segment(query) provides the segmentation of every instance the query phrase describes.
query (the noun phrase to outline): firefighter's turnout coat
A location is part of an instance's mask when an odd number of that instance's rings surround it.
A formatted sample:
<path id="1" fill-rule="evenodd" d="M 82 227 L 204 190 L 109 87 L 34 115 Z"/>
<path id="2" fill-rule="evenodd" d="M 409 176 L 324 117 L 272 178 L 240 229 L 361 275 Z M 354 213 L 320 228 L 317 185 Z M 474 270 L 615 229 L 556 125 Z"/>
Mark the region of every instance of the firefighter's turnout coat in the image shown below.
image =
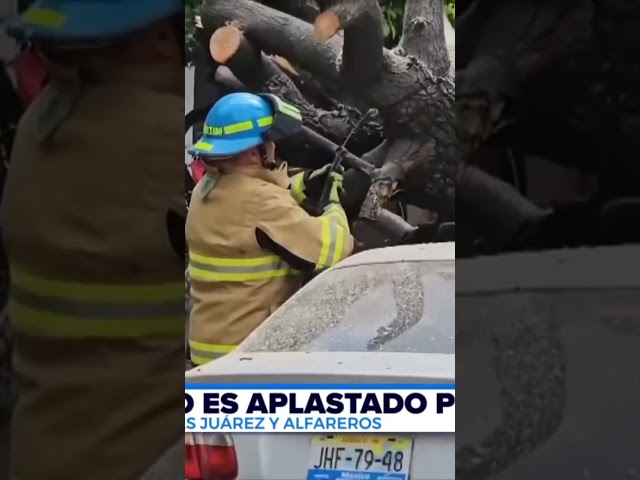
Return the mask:
<path id="1" fill-rule="evenodd" d="M 84 478 L 95 480 L 135 480 L 182 434 L 180 426 L 184 345 L 184 263 L 173 250 L 165 225 L 168 208 L 186 215 L 181 170 L 182 147 L 176 139 L 183 126 L 182 73 L 151 69 L 147 71 L 112 65 L 95 66 L 95 84 L 78 86 L 69 77 L 62 82 L 55 81 L 34 101 L 19 123 L 1 211 L 2 231 L 11 270 L 9 315 L 16 332 L 14 366 L 19 394 L 12 421 L 11 474 L 17 480 L 64 480 Z"/>
<path id="2" fill-rule="evenodd" d="M 344 211 L 339 204 L 330 204 L 321 217 L 312 217 L 299 206 L 292 193 L 300 200 L 299 188 L 288 191 L 290 180 L 287 174 L 287 167 L 285 162 L 274 170 L 253 167 L 225 165 L 216 172 L 208 173 L 195 188 L 190 204 L 186 225 L 192 305 L 189 340 L 192 363 L 204 364 L 231 351 L 299 288 L 303 278 L 300 271 L 293 268 L 272 250 L 266 249 L 257 240 L 256 234 L 259 230 L 274 243 L 292 256 L 320 269 L 334 265 L 351 253 L 354 243 Z"/>

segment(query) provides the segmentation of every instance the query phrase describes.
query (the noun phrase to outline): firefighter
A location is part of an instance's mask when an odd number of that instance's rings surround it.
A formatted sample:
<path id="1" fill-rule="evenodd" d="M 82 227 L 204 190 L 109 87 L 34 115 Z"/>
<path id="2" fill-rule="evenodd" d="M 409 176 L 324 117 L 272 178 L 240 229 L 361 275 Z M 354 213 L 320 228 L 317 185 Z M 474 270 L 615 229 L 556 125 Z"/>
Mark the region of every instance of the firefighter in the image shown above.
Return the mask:
<path id="1" fill-rule="evenodd" d="M 29 39 L 45 53 L 51 75 L 50 83 L 30 105 L 18 124 L 1 211 L 2 230 L 10 266 L 9 316 L 15 331 L 14 370 L 19 396 L 13 412 L 10 467 L 11 477 L 17 480 L 64 480 L 85 478 L 95 480 L 135 480 L 182 435 L 181 404 L 184 349 L 184 218 L 186 214 L 181 170 L 184 100 L 183 1 L 174 0 L 135 0 L 119 1 L 45 0 L 34 5 L 10 26 L 10 34 Z"/>
<path id="2" fill-rule="evenodd" d="M 287 163 L 276 163 L 274 142 L 292 134 L 301 126 L 300 111 L 275 96 L 234 93 L 221 98 L 211 109 L 206 119 L 202 138 L 187 151 L 207 163 L 207 173 L 194 189 L 187 217 L 186 230 L 192 303 L 189 340 L 192 363 L 201 365 L 230 352 L 301 286 L 304 272 L 316 271 L 332 266 L 351 253 L 354 243 L 344 211 L 340 203 L 342 176 L 325 168 L 310 174 L 299 174 L 290 179 L 287 173 Z M 329 203 L 317 217 L 310 215 L 298 204 L 312 195 L 311 186 L 323 183 L 329 173 L 332 184 Z"/>

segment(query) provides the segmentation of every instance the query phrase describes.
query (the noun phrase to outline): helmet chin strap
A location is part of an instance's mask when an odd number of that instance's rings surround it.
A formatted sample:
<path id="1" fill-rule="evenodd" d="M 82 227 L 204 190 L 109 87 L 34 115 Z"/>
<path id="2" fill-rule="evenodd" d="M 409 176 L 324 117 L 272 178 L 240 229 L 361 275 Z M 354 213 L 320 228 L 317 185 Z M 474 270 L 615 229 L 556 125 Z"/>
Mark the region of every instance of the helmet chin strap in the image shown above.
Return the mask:
<path id="1" fill-rule="evenodd" d="M 275 158 L 275 144 L 272 142 L 268 142 L 263 144 L 258 147 L 262 162 L 263 167 L 273 171 L 277 166 L 277 162 Z"/>

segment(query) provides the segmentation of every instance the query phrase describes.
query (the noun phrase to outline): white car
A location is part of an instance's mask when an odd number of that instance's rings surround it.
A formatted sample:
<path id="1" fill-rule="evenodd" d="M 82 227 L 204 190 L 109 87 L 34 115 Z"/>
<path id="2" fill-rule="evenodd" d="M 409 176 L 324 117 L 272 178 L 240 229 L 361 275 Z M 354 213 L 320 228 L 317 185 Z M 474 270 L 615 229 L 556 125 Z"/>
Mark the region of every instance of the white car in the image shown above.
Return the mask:
<path id="1" fill-rule="evenodd" d="M 316 277 L 298 292 L 265 322 L 234 352 L 213 363 L 185 372 L 185 383 L 398 383 L 455 384 L 455 243 L 440 243 L 375 249 L 356 254 Z M 339 480 L 446 480 L 455 478 L 455 434 L 418 433 L 405 435 L 376 434 L 386 439 L 385 448 L 391 450 L 390 445 L 402 445 L 402 461 L 394 466 L 384 458 L 392 456 L 387 452 L 367 452 L 366 442 L 360 463 L 354 446 L 345 443 L 342 458 L 329 472 L 314 469 L 321 455 L 320 435 L 300 433 L 244 434 L 185 434 L 186 449 L 185 476 L 188 480 Z"/>

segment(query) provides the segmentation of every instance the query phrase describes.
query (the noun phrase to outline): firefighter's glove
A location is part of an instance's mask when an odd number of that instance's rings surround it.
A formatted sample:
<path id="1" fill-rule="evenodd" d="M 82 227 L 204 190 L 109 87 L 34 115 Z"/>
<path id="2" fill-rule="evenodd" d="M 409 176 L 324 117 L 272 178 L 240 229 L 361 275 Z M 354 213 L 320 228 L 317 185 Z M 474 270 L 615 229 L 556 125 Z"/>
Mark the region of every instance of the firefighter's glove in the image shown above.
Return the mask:
<path id="1" fill-rule="evenodd" d="M 304 200 L 308 198 L 314 201 L 318 201 L 322 193 L 328 174 L 332 166 L 328 164 L 321 168 L 313 171 L 308 171 L 299 173 L 291 177 L 290 189 L 292 195 L 298 204 L 302 204 Z M 342 174 L 344 170 L 340 165 L 335 172 Z"/>
<path id="2" fill-rule="evenodd" d="M 332 204 L 332 203 L 340 205 L 341 203 L 341 198 L 344 193 L 343 180 L 342 174 L 335 172 L 330 173 L 331 182 L 331 186 L 329 198 L 329 203 Z"/>
<path id="3" fill-rule="evenodd" d="M 308 173 L 308 180 L 305 181 L 305 184 L 310 187 L 316 185 L 322 187 L 331 169 L 331 165 L 329 164 L 321 168 Z M 333 172 L 340 175 L 344 172 L 344 168 L 339 164 Z"/>

